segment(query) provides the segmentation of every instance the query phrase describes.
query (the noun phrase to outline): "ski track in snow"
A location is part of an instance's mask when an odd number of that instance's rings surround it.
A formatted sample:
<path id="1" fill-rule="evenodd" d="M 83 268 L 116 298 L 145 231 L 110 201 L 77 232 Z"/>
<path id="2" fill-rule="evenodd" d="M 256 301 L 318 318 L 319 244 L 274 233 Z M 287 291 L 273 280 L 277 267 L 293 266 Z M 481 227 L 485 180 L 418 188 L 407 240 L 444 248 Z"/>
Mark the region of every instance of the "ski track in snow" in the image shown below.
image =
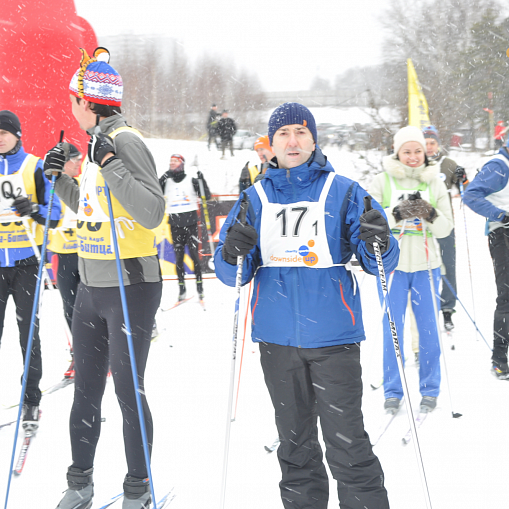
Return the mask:
<path id="1" fill-rule="evenodd" d="M 204 281 L 207 312 L 192 302 L 169 313 L 157 313 L 158 328 L 165 331 L 152 346 L 146 373 L 146 392 L 153 416 L 155 431 L 152 467 L 156 497 L 161 498 L 173 485 L 176 497 L 170 506 L 175 509 L 219 506 L 231 354 L 235 290 L 213 279 Z M 477 334 L 459 303 L 453 316 L 455 350 L 445 351 L 455 412 L 464 414 L 460 419 L 452 419 L 444 379 L 437 407 L 418 432 L 433 509 L 473 509 L 499 505 L 509 494 L 506 472 L 499 460 L 507 457 L 508 382 L 496 380 L 489 372 L 491 352 Z M 280 471 L 276 455 L 264 452 L 264 446 L 273 442 L 276 434 L 273 411 L 259 364 L 257 346 L 251 342 L 247 331 L 236 420 L 232 422 L 226 503 L 226 508 L 282 508 L 279 492 Z M 9 508 L 20 508 L 36 502 L 39 509 L 55 509 L 66 487 L 65 472 L 71 462 L 68 422 L 73 393 L 72 385 L 42 398 L 41 408 L 43 412 L 39 432 L 32 442 L 22 476 L 12 479 Z M 375 450 L 383 466 L 392 509 L 425 509 L 425 505 L 413 446 L 402 447 L 401 438 L 408 429 L 405 404 Z M 167 169 L 171 153 L 183 153 L 188 173 L 195 175 L 191 165 L 195 155 L 213 194 L 236 194 L 239 174 L 245 162 L 258 163 L 257 154 L 247 149 L 222 162 L 215 147 L 209 153 L 204 142 L 169 140 L 148 140 L 161 176 Z M 364 391 L 363 409 L 367 433 L 375 434 L 383 414 L 383 388 L 373 392 L 369 383 L 378 383 L 382 375 L 382 342 L 379 305 L 374 276 L 360 277 L 367 340 L 362 347 Z M 95 509 L 120 491 L 126 470 L 121 429 L 121 418 L 112 383 L 109 379 L 103 401 L 103 425 L 95 463 Z M 483 219 L 466 209 L 477 321 L 480 329 L 491 346 L 496 290 Z M 59 292 L 44 292 L 41 314 L 41 333 L 44 373 L 40 389 L 46 389 L 60 380 L 70 361 L 64 332 L 62 307 Z M 13 299 L 9 299 L 0 355 L 0 403 L 7 406 L 19 400 L 22 367 Z M 473 317 L 463 217 L 459 199 L 455 198 L 458 294 Z M 324 151 L 337 172 L 353 178 L 364 163 L 355 154 L 327 146 Z M 0 429 L 0 501 L 3 506 L 15 426 Z M 414 410 L 419 405 L 418 376 L 409 341 L 405 341 L 406 374 Z M 483 162 L 477 154 L 454 153 L 450 156 L 466 168 L 471 178 Z M 177 282 L 164 282 L 162 307 L 171 306 L 177 295 Z M 247 285 L 242 294 L 237 361 L 239 369 L 242 345 Z M 16 418 L 17 409 L 0 410 L 0 424 Z M 331 479 L 329 507 L 338 507 L 335 482 Z M 371 153 L 373 160 L 380 160 L 380 154 Z M 194 280 L 189 280 L 188 289 L 194 288 Z"/>

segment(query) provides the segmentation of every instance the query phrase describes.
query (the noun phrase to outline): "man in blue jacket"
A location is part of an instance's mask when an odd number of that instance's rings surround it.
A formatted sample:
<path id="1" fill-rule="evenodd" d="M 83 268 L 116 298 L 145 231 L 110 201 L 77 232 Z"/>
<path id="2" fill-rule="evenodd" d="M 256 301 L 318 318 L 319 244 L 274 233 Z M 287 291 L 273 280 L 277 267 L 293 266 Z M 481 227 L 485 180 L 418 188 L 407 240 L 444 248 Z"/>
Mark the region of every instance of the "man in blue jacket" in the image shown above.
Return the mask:
<path id="1" fill-rule="evenodd" d="M 485 164 L 464 193 L 464 202 L 475 212 L 487 218 L 487 230 L 490 253 L 493 261 L 497 288 L 496 307 L 494 317 L 494 335 L 492 361 L 492 372 L 498 379 L 509 380 L 508 352 L 509 340 L 509 216 L 509 156 L 508 145 L 500 149 L 498 154 L 491 159 Z"/>
<path id="2" fill-rule="evenodd" d="M 30 234 L 39 246 L 42 244 L 45 220 L 50 193 L 50 184 L 42 172 L 43 162 L 39 158 L 24 151 L 21 139 L 22 134 L 20 121 L 12 111 L 4 110 L 0 112 L 0 297 L 0 339 L 3 329 L 3 325 L 8 297 L 12 294 L 15 304 L 22 352 L 25 359 L 38 273 L 38 260 L 31 243 Z M 42 374 L 41 350 L 38 328 L 38 319 L 36 319 L 30 365 L 23 409 L 23 427 L 34 430 L 38 428 L 39 406 L 41 395 L 39 384 Z M 56 198 L 52 210 L 50 227 L 55 227 L 60 217 L 60 202 Z"/>
<path id="3" fill-rule="evenodd" d="M 227 285 L 235 286 L 237 256 L 245 256 L 242 285 L 255 278 L 252 311 L 252 340 L 259 343 L 264 378 L 276 412 L 276 422 L 281 443 L 277 452 L 282 472 L 281 495 L 284 507 L 326 509 L 329 495 L 328 480 L 318 439 L 317 420 L 319 415 L 327 450 L 327 460 L 337 484 L 341 507 L 352 509 L 385 509 L 389 507 L 382 468 L 372 449 L 364 428 L 361 408 L 362 388 L 360 358 L 360 342 L 365 339 L 359 291 L 354 277 L 346 266 L 354 253 L 366 272 L 378 275 L 373 243 L 379 243 L 387 273 L 396 267 L 399 254 L 398 242 L 392 237 L 380 204 L 373 202 L 373 211 L 364 214 L 363 198 L 368 195 L 357 183 L 338 175 L 316 145 L 317 135 L 315 120 L 308 109 L 297 103 L 285 103 L 276 109 L 269 120 L 268 135 L 275 155 L 264 179 L 245 191 L 250 203 L 245 225 L 237 220 L 240 202 L 234 206 L 221 231 L 219 244 L 215 254 L 216 275 Z"/>

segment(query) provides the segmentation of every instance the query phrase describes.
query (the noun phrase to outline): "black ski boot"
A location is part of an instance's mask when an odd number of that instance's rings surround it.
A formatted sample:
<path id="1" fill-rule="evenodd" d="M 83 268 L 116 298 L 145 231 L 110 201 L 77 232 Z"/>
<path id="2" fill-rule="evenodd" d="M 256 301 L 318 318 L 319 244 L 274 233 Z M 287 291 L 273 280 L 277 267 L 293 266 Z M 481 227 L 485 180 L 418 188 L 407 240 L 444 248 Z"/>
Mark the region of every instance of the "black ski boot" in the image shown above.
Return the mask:
<path id="1" fill-rule="evenodd" d="M 493 375 L 498 379 L 501 380 L 509 380 L 509 369 L 507 365 L 503 365 L 497 366 L 498 365 L 493 365 L 491 370 Z"/>
<path id="2" fill-rule="evenodd" d="M 186 299 L 186 290 L 185 283 L 179 283 L 179 291 L 178 302 L 180 302 Z"/>
<path id="3" fill-rule="evenodd" d="M 74 467 L 69 467 L 67 475 L 68 489 L 56 509 L 90 509 L 92 506 L 92 501 L 94 493 L 93 488 L 93 467 L 85 471 Z"/>
<path id="4" fill-rule="evenodd" d="M 35 434 L 38 429 L 39 425 L 39 406 L 26 403 L 24 403 L 22 410 L 22 427 L 27 433 L 31 433 Z"/>
<path id="5" fill-rule="evenodd" d="M 197 291 L 199 299 L 199 300 L 203 300 L 204 298 L 203 284 L 201 280 L 199 281 L 197 281 Z"/>
<path id="6" fill-rule="evenodd" d="M 437 397 L 425 396 L 423 396 L 421 400 L 420 407 L 420 412 L 423 413 L 427 413 L 431 412 L 436 408 L 437 402 Z"/>
<path id="7" fill-rule="evenodd" d="M 150 487 L 148 478 L 142 479 L 137 478 L 126 475 L 123 486 L 124 490 L 124 496 L 122 509 L 149 509 L 150 504 L 151 502 Z"/>
<path id="8" fill-rule="evenodd" d="M 444 327 L 447 332 L 451 331 L 454 329 L 454 325 L 452 321 L 452 314 L 455 310 L 444 310 L 443 313 Z"/>
<path id="9" fill-rule="evenodd" d="M 386 411 L 386 413 L 395 414 L 399 411 L 401 400 L 398 398 L 392 397 L 394 398 L 387 398 L 384 403 L 384 408 Z"/>

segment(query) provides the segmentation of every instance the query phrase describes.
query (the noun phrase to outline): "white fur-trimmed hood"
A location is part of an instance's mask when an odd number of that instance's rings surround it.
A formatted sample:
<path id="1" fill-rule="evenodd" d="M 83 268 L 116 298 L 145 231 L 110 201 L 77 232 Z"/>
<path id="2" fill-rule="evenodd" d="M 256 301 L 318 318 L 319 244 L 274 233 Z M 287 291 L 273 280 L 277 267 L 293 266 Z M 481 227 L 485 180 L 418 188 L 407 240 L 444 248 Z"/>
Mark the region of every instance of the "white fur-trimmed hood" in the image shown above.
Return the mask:
<path id="1" fill-rule="evenodd" d="M 405 165 L 393 154 L 383 158 L 383 168 L 389 175 L 396 179 L 411 178 L 418 180 L 422 182 L 429 183 L 439 174 L 439 168 L 434 161 L 429 161 L 428 166 L 423 165 L 419 167 L 413 168 Z"/>

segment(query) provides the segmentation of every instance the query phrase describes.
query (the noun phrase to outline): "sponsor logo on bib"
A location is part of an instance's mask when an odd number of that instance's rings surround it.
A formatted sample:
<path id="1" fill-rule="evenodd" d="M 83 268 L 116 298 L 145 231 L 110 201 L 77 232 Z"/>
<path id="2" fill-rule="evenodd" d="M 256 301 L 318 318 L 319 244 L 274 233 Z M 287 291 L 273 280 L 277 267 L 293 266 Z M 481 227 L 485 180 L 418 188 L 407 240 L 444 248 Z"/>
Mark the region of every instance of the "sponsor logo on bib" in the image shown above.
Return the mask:
<path id="1" fill-rule="evenodd" d="M 299 253 L 303 258 L 303 262 L 308 266 L 313 266 L 318 263 L 318 257 L 316 253 L 310 251 L 309 248 L 313 248 L 315 244 L 314 240 L 309 240 L 307 244 L 300 247 L 299 249 Z"/>

